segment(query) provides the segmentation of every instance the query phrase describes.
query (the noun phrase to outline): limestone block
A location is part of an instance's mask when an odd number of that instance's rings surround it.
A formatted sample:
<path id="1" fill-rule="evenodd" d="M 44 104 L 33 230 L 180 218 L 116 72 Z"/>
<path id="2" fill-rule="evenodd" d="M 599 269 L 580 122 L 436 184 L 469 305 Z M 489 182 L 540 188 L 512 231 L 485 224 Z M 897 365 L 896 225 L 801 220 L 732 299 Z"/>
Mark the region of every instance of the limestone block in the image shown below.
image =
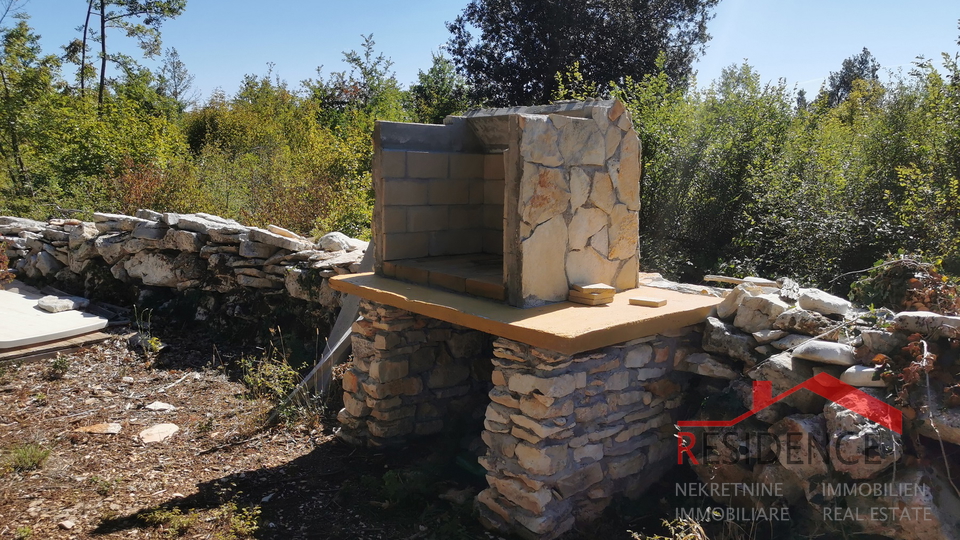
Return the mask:
<path id="1" fill-rule="evenodd" d="M 572 399 L 567 399 L 554 401 L 551 405 L 547 405 L 530 395 L 525 395 L 520 398 L 518 405 L 521 412 L 528 417 L 540 420 L 572 415 L 574 411 L 574 403 Z"/>
<path id="2" fill-rule="evenodd" d="M 564 163 L 569 166 L 576 165 L 599 166 L 604 165 L 606 145 L 602 134 L 594 121 L 587 119 L 581 119 L 551 115 L 550 118 L 559 129 L 559 149 Z"/>
<path id="3" fill-rule="evenodd" d="M 595 462 L 576 470 L 570 475 L 560 479 L 556 483 L 556 488 L 565 499 L 589 489 L 604 479 L 603 469 L 600 463 Z M 602 446 L 599 454 L 602 459 Z M 597 447 L 602 445 L 591 445 Z"/>
<path id="4" fill-rule="evenodd" d="M 839 336 L 839 331 L 835 329 L 828 332 L 831 327 L 836 327 L 837 323 L 816 312 L 795 308 L 791 308 L 778 316 L 774 322 L 773 328 L 811 336 L 819 336 L 826 333 L 826 335 L 819 338 L 832 341 L 836 341 Z"/>
<path id="5" fill-rule="evenodd" d="M 55 313 L 65 311 L 83 309 L 89 305 L 89 300 L 84 298 L 76 297 L 60 297 L 51 295 L 47 295 L 38 300 L 37 307 L 48 312 Z"/>
<path id="6" fill-rule="evenodd" d="M 165 249 L 196 253 L 201 251 L 204 246 L 204 242 L 201 238 L 200 234 L 189 231 L 173 229 L 168 229 L 162 240 L 161 247 Z"/>
<path id="7" fill-rule="evenodd" d="M 237 275 L 237 284 L 241 286 L 259 289 L 280 289 L 284 288 L 284 283 L 278 280 L 274 280 L 266 277 L 256 277 L 248 275 Z"/>
<path id="8" fill-rule="evenodd" d="M 129 276 L 140 280 L 146 285 L 169 287 L 176 287 L 179 280 L 175 272 L 174 258 L 162 253 L 155 252 L 141 251 L 126 261 L 122 266 Z"/>
<path id="9" fill-rule="evenodd" d="M 509 377 L 508 382 L 508 387 L 510 391 L 520 394 L 533 394 L 537 392 L 542 395 L 551 398 L 561 398 L 571 394 L 576 390 L 578 386 L 577 377 L 573 374 L 565 374 L 554 377 L 550 377 L 546 378 L 524 373 L 517 373 Z"/>
<path id="10" fill-rule="evenodd" d="M 838 472 L 846 473 L 856 480 L 871 478 L 879 474 L 899 459 L 902 452 L 899 435 L 882 426 L 867 419 L 839 404 L 829 401 L 823 410 L 829 442 L 829 456 L 832 467 Z M 882 394 L 870 388 L 860 390 L 882 399 Z"/>
<path id="11" fill-rule="evenodd" d="M 524 161 L 540 164 L 547 167 L 559 167 L 563 162 L 558 143 L 560 134 L 548 117 L 538 116 L 524 116 L 520 118 L 522 133 L 520 151 Z"/>
<path id="12" fill-rule="evenodd" d="M 653 356 L 653 348 L 648 344 L 642 343 L 629 350 L 626 355 L 624 363 L 625 367 L 630 368 L 640 368 L 649 363 Z"/>
<path id="13" fill-rule="evenodd" d="M 853 305 L 850 302 L 842 298 L 827 293 L 818 289 L 801 289 L 798 304 L 800 308 L 820 313 L 824 315 L 846 315 Z"/>
<path id="14" fill-rule="evenodd" d="M 575 412 L 575 420 L 579 423 L 588 424 L 598 418 L 606 416 L 610 411 L 610 405 L 605 401 L 601 399 L 588 405 L 583 403 L 577 405 Z"/>
<path id="15" fill-rule="evenodd" d="M 581 250 L 573 250 L 566 253 L 566 273 L 565 282 L 571 284 L 578 284 L 582 285 L 596 283 L 600 283 L 613 285 L 619 262 L 610 260 L 592 248 L 588 247 Z M 566 293 L 563 298 L 566 299 Z"/>
<path id="16" fill-rule="evenodd" d="M 520 480 L 487 475 L 487 481 L 501 496 L 520 507 L 534 514 L 543 514 L 546 509 L 548 504 L 553 501 L 553 496 L 551 492 L 547 487 L 543 487 L 536 491 L 531 490 Z"/>
<path id="17" fill-rule="evenodd" d="M 314 244 L 304 239 L 296 239 L 273 233 L 267 230 L 258 228 L 250 228 L 248 232 L 248 237 L 250 241 L 256 242 L 283 249 L 294 251 L 310 250 L 314 248 Z"/>
<path id="18" fill-rule="evenodd" d="M 844 371 L 840 378 L 841 382 L 857 387 L 886 387 L 885 381 L 880 376 L 881 370 L 874 367 L 870 367 L 859 365 L 853 365 Z"/>
<path id="19" fill-rule="evenodd" d="M 639 283 L 639 260 L 638 256 L 632 256 L 622 263 L 621 267 L 614 278 L 613 285 L 618 291 L 633 289 L 637 287 Z"/>
<path id="20" fill-rule="evenodd" d="M 492 402 L 516 409 L 519 409 L 520 405 L 520 401 L 509 391 L 499 386 L 495 386 L 488 394 Z M 494 371 L 495 374 L 500 372 Z"/>
<path id="21" fill-rule="evenodd" d="M 754 364 L 754 349 L 757 343 L 752 336 L 740 333 L 734 326 L 724 323 L 718 319 L 709 316 L 705 325 L 702 344 L 704 351 L 720 353 L 745 362 L 749 365 Z"/>
<path id="22" fill-rule="evenodd" d="M 794 357 L 800 358 L 823 364 L 828 364 L 846 366 L 851 366 L 857 363 L 855 357 L 855 350 L 852 346 L 843 344 L 818 340 L 808 340 L 794 349 L 793 353 Z"/>
<path id="23" fill-rule="evenodd" d="M 534 475 L 549 476 L 555 474 L 566 467 L 568 460 L 568 449 L 566 445 L 541 446 L 535 446 L 525 443 L 519 443 L 515 450 L 519 465 Z"/>
<path id="24" fill-rule="evenodd" d="M 879 354 L 892 355 L 899 351 L 902 347 L 906 346 L 907 342 L 906 337 L 901 333 L 894 333 L 881 330 L 863 329 L 860 335 L 863 341 L 864 346 L 868 348 L 872 353 Z"/>
<path id="25" fill-rule="evenodd" d="M 594 205 L 602 210 L 607 214 L 611 214 L 617 202 L 616 196 L 611 178 L 609 174 L 604 172 L 595 172 L 593 184 L 589 199 Z"/>
<path id="26" fill-rule="evenodd" d="M 639 184 L 641 172 L 640 152 L 641 148 L 637 133 L 631 130 L 625 134 L 621 145 L 620 166 L 617 185 L 617 193 L 619 201 L 625 204 L 632 211 L 638 211 L 640 207 L 640 201 Z"/>
<path id="27" fill-rule="evenodd" d="M 777 349 L 782 350 L 791 350 L 812 339 L 810 336 L 798 334 L 787 334 L 786 336 L 770 343 L 771 345 Z"/>
<path id="28" fill-rule="evenodd" d="M 162 239 L 166 233 L 168 229 L 167 225 L 151 221 L 137 224 L 132 233 L 132 237 L 136 238 L 156 240 Z"/>
<path id="29" fill-rule="evenodd" d="M 348 392 L 345 392 L 343 398 L 344 407 L 351 416 L 359 418 L 367 416 L 373 411 L 364 401 L 356 399 L 353 395 Z"/>
<path id="30" fill-rule="evenodd" d="M 607 475 L 614 480 L 627 477 L 639 473 L 643 468 L 646 463 L 646 457 L 643 453 L 637 455 L 620 457 L 609 460 L 607 464 Z"/>
<path id="31" fill-rule="evenodd" d="M 789 335 L 788 333 L 782 330 L 769 329 L 755 332 L 752 333 L 752 335 L 759 345 L 764 345 L 783 338 Z"/>
<path id="32" fill-rule="evenodd" d="M 58 258 L 45 251 L 38 254 L 36 260 L 36 269 L 42 276 L 52 276 L 65 267 L 66 266 L 57 259 Z"/>
<path id="33" fill-rule="evenodd" d="M 776 318 L 790 307 L 787 303 L 783 302 L 777 294 L 766 294 L 743 298 L 737 310 L 733 325 L 748 333 L 771 329 Z"/>
<path id="34" fill-rule="evenodd" d="M 708 354 L 702 353 L 695 353 L 685 357 L 675 368 L 681 371 L 685 371 L 695 373 L 707 377 L 731 380 L 739 378 L 740 374 L 730 366 L 724 363 Z"/>
<path id="35" fill-rule="evenodd" d="M 895 323 L 898 328 L 909 333 L 920 333 L 926 335 L 935 335 L 945 337 L 960 337 L 960 317 L 954 316 L 947 316 L 929 312 L 917 311 L 919 312 L 903 312 L 896 315 Z"/>
<path id="36" fill-rule="evenodd" d="M 525 306 L 528 307 L 566 299 L 568 288 L 567 276 L 565 272 L 565 256 L 567 249 L 567 226 L 562 216 L 557 216 L 536 228 L 531 237 L 521 243 L 522 268 L 523 267 L 521 288 Z"/>
<path id="37" fill-rule="evenodd" d="M 521 219 L 531 225 L 536 225 L 553 218 L 566 211 L 570 201 L 569 187 L 565 172 L 560 169 L 547 168 L 525 163 L 520 189 L 521 206 L 522 210 Z"/>
<path id="38" fill-rule="evenodd" d="M 581 207 L 587 200 L 590 194 L 591 184 L 589 175 L 581 168 L 575 167 L 570 170 L 570 178 L 571 208 L 575 210 Z"/>
<path id="39" fill-rule="evenodd" d="M 388 360 L 374 361 L 370 363 L 370 375 L 379 382 L 384 383 L 403 378 L 407 376 L 409 372 L 409 361 L 405 358 L 401 357 L 399 358 L 393 358 Z"/>
<path id="40" fill-rule="evenodd" d="M 128 236 L 120 234 L 105 234 L 97 237 L 94 241 L 94 247 L 107 264 L 112 265 L 118 262 L 128 254 L 123 248 L 123 243 Z"/>
<path id="41" fill-rule="evenodd" d="M 637 212 L 629 210 L 625 204 L 616 204 L 611 212 L 611 224 L 609 230 L 609 259 L 625 259 L 637 256 L 637 252 L 639 240 L 639 225 Z"/>
<path id="42" fill-rule="evenodd" d="M 737 312 L 740 305 L 744 298 L 761 294 L 760 288 L 749 284 L 741 284 L 730 291 L 721 303 L 717 305 L 716 309 L 718 318 L 726 320 L 734 316 Z"/>
<path id="43" fill-rule="evenodd" d="M 400 437 L 414 432 L 415 422 L 411 416 L 397 421 L 389 422 L 371 420 L 367 422 L 367 428 L 371 436 L 387 439 L 386 438 Z"/>
<path id="44" fill-rule="evenodd" d="M 618 129 L 608 129 L 605 134 L 605 139 L 604 137 L 606 159 L 608 160 L 614 157 L 620 147 L 621 141 L 623 137 L 623 133 Z"/>
<path id="45" fill-rule="evenodd" d="M 267 259 L 279 250 L 278 247 L 262 243 L 249 240 L 244 240 L 240 242 L 240 248 L 239 253 L 241 257 Z"/>
<path id="46" fill-rule="evenodd" d="M 372 409 L 371 416 L 378 420 L 386 422 L 391 422 L 414 417 L 416 415 L 417 405 L 407 405 L 409 406 L 395 408 L 385 409 L 381 407 L 373 407 Z"/>
<path id="47" fill-rule="evenodd" d="M 382 399 L 397 396 L 401 396 L 405 395 L 410 396 L 419 394 L 423 390 L 422 380 L 418 377 L 409 377 L 392 381 L 388 383 L 377 383 L 374 381 L 361 383 L 364 392 L 368 395 L 376 399 Z"/>
<path id="48" fill-rule="evenodd" d="M 577 463 L 587 460 L 594 461 L 598 461 L 602 460 L 604 456 L 603 445 L 601 444 L 588 444 L 575 449 L 573 453 L 574 459 Z"/>
<path id="49" fill-rule="evenodd" d="M 806 381 L 814 376 L 811 363 L 795 357 L 789 353 L 780 353 L 769 358 L 746 373 L 749 378 L 758 381 L 770 381 L 772 385 L 773 395 L 778 395 Z M 813 392 L 801 391 L 793 394 L 782 401 L 788 405 L 795 407 L 805 413 L 818 413 L 823 410 L 824 399 Z"/>
<path id="50" fill-rule="evenodd" d="M 608 225 L 608 219 L 606 214 L 601 210 L 597 208 L 579 208 L 575 213 L 569 227 L 569 232 L 570 240 L 569 247 L 573 250 L 579 250 L 586 247 L 588 240 Z"/>
<path id="51" fill-rule="evenodd" d="M 510 421 L 515 425 L 531 432 L 539 439 L 549 438 L 574 426 L 567 425 L 564 418 L 545 419 L 541 421 L 536 420 L 520 414 L 515 414 L 510 416 Z M 561 421 L 564 424 L 560 425 Z"/>
<path id="52" fill-rule="evenodd" d="M 827 454 L 826 450 L 827 440 L 825 419 L 820 415 L 807 414 L 788 416 L 771 426 L 768 431 L 780 439 L 780 451 L 777 455 L 779 462 L 787 469 L 793 472 L 801 479 L 811 479 L 817 476 L 829 474 L 829 468 L 826 458 Z"/>

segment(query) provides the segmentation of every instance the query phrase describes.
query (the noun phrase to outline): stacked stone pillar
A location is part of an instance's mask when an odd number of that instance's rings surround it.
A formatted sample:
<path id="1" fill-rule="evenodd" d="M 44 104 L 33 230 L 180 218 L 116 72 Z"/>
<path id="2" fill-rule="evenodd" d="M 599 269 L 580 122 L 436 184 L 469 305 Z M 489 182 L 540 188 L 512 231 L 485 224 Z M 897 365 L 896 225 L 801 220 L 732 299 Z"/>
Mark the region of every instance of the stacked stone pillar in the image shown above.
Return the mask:
<path id="1" fill-rule="evenodd" d="M 555 538 L 573 527 L 576 521 L 587 522 L 599 516 L 615 494 L 637 495 L 659 478 L 675 458 L 674 415 L 681 402 L 681 385 L 670 378 L 676 364 L 698 349 L 699 333 L 688 327 L 666 336 L 654 336 L 576 355 L 565 355 L 502 338 L 494 342 L 494 372 L 482 438 L 489 448 L 482 460 L 490 487 L 477 496 L 482 519 L 491 527 L 539 539 Z"/>
<path id="2" fill-rule="evenodd" d="M 485 393 L 489 385 L 491 366 L 489 358 L 492 336 L 396 308 L 362 300 L 360 307 L 361 320 L 353 325 L 353 363 L 343 377 L 344 407 L 338 418 L 342 425 L 340 436 L 349 442 L 374 446 L 399 445 L 413 437 L 438 433 L 469 419 L 487 400 Z"/>

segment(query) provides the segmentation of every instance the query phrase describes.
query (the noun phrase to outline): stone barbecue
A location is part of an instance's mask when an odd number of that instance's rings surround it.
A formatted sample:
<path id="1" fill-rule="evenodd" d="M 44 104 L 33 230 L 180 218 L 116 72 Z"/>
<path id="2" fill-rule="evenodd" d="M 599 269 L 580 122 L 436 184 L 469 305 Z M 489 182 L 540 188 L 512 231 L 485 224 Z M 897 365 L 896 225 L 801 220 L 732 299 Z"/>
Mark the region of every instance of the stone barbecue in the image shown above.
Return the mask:
<path id="1" fill-rule="evenodd" d="M 532 307 L 565 300 L 571 284 L 607 283 L 622 291 L 637 287 L 640 144 L 628 113 L 619 101 L 566 102 L 547 106 L 473 111 L 462 117 L 449 117 L 443 126 L 381 122 L 375 131 L 374 180 L 376 199 L 373 225 L 375 248 L 377 274 L 502 301 L 518 307 Z"/>
<path id="2" fill-rule="evenodd" d="M 360 320 L 353 326 L 353 362 L 343 378 L 344 396 L 340 436 L 353 444 L 392 446 L 435 433 L 480 434 L 478 458 L 490 486 L 476 497 L 481 519 L 490 527 L 538 538 L 553 538 L 572 528 L 575 522 L 595 519 L 617 494 L 639 494 L 668 469 L 681 388 L 670 376 L 700 350 L 702 324 L 719 298 L 640 286 L 638 251 L 640 144 L 628 112 L 619 101 L 590 101 L 469 112 L 434 126 L 380 122 L 375 130 L 374 179 L 376 199 L 373 225 L 375 272 L 331 279 L 333 289 L 361 297 Z M 572 285 L 609 284 L 619 292 L 608 306 L 585 306 L 565 301 Z M 660 308 L 629 305 L 631 295 L 660 296 L 669 303 Z"/>

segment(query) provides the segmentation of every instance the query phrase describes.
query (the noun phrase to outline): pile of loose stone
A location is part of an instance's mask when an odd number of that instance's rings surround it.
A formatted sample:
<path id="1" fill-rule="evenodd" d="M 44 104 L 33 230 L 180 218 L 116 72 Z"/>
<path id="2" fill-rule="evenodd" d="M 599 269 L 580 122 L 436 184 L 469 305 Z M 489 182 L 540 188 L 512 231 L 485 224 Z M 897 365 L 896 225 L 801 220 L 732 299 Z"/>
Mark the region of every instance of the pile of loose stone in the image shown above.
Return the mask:
<path id="1" fill-rule="evenodd" d="M 748 507 L 784 504 L 807 513 L 824 528 L 852 525 L 851 520 L 837 520 L 833 508 L 860 509 L 860 515 L 868 515 L 874 507 L 921 509 L 924 519 L 854 520 L 864 532 L 900 538 L 955 537 L 960 513 L 960 499 L 947 482 L 940 462 L 921 468 L 911 457 L 904 458 L 904 438 L 920 435 L 946 443 L 948 455 L 956 454 L 960 439 L 960 410 L 944 408 L 943 390 L 949 383 L 935 381 L 928 393 L 925 384 L 910 394 L 910 404 L 894 403 L 894 389 L 872 361 L 879 355 L 894 357 L 908 344 L 908 335 L 919 334 L 931 344 L 943 339 L 944 350 L 951 350 L 950 339 L 960 337 L 960 318 L 925 312 L 866 311 L 845 300 L 816 289 L 801 289 L 788 278 L 777 282 L 753 278 L 733 289 L 706 322 L 702 345 L 711 357 L 688 366 L 688 371 L 730 382 L 725 386 L 717 384 L 700 415 L 701 419 L 733 419 L 740 411 L 753 409 L 753 381 L 770 381 L 774 398 L 821 373 L 827 373 L 877 399 L 900 407 L 904 414 L 904 437 L 814 393 L 802 389 L 723 432 L 712 463 L 694 466 L 704 483 L 781 484 L 785 491 L 779 501 L 746 495 L 735 501 Z M 873 485 L 878 483 L 929 485 L 929 493 L 882 492 L 880 496 L 863 496 L 864 491 L 844 497 L 823 490 L 823 485 Z M 755 433 L 768 432 L 772 437 L 762 444 L 756 442 Z M 955 354 L 943 358 L 956 364 Z M 774 438 L 781 442 L 777 454 Z"/>
<path id="2" fill-rule="evenodd" d="M 328 234 L 315 243 L 280 227 L 270 226 L 265 229 L 244 226 L 235 221 L 208 214 L 180 214 L 138 210 L 135 216 L 95 213 L 93 223 L 72 219 L 52 219 L 46 222 L 0 216 L 0 241 L 5 245 L 11 268 L 22 278 L 47 282 L 83 284 L 89 290 L 95 269 L 105 267 L 114 278 L 125 284 L 169 288 L 183 291 L 192 289 L 222 293 L 230 293 L 245 290 L 285 290 L 290 296 L 333 307 L 339 303 L 339 296 L 325 281 L 334 275 L 357 272 L 367 244 L 338 233 Z"/>

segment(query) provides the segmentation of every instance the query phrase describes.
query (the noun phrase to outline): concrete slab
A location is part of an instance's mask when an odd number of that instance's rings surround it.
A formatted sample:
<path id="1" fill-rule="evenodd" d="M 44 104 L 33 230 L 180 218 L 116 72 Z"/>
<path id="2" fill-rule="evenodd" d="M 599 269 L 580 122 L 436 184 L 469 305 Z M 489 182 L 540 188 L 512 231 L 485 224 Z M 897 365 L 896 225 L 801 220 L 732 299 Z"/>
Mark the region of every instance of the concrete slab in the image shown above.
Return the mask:
<path id="1" fill-rule="evenodd" d="M 37 308 L 37 301 L 44 296 L 36 289 L 15 281 L 0 291 L 0 350 L 22 347 L 76 336 L 96 331 L 106 327 L 109 320 L 89 313 L 77 311 L 65 311 L 57 313 L 50 313 Z"/>
<path id="2" fill-rule="evenodd" d="M 661 333 L 670 330 L 703 322 L 721 298 L 687 294 L 661 289 L 641 287 L 616 294 L 612 303 L 601 306 L 587 306 L 563 302 L 535 308 L 523 309 L 484 299 L 471 297 L 368 273 L 332 277 L 330 283 L 332 288 L 345 293 L 499 336 L 567 354 L 574 354 Z M 628 299 L 638 296 L 656 297 L 669 300 L 664 307 L 632 306 Z"/>

